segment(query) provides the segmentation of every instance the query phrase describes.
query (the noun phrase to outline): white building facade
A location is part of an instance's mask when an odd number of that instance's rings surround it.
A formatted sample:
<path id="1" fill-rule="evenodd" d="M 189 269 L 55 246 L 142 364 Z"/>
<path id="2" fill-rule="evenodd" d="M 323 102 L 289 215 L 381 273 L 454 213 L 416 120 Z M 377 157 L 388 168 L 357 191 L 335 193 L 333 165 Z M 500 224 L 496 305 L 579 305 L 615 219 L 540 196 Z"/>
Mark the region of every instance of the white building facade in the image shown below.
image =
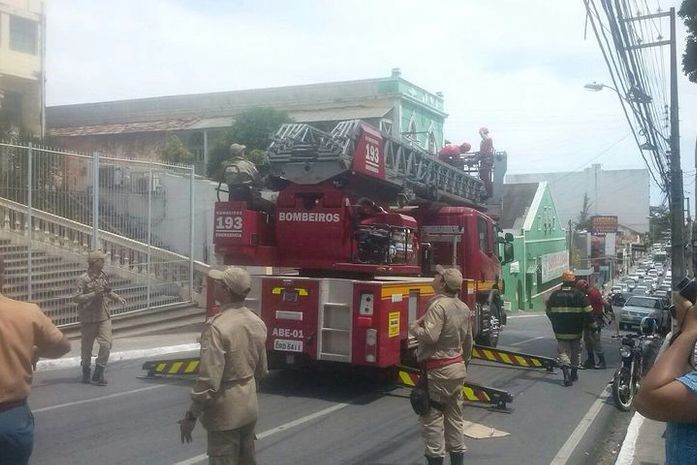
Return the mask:
<path id="1" fill-rule="evenodd" d="M 570 221 L 576 221 L 583 207 L 584 195 L 587 195 L 590 203 L 589 216 L 602 215 L 617 215 L 619 223 L 640 233 L 645 233 L 649 231 L 650 179 L 648 169 L 602 170 L 600 164 L 594 164 L 583 171 L 575 172 L 512 174 L 506 176 L 506 184 L 530 183 L 546 181 L 554 199 L 559 217 L 564 228 Z"/>

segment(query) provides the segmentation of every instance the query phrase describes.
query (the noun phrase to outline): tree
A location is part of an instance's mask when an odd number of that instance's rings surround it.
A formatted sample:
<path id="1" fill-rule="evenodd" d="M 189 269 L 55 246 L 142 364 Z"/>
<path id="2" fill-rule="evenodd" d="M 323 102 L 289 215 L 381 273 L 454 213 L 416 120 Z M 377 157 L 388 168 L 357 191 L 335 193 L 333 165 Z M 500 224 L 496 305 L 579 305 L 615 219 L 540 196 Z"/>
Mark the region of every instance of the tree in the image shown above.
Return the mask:
<path id="1" fill-rule="evenodd" d="M 683 56 L 682 63 L 684 72 L 688 77 L 691 82 L 697 83 L 697 0 L 683 0 L 678 14 L 684 21 L 684 23 L 688 30 L 688 35 L 686 39 L 686 50 Z"/>
<path id="2" fill-rule="evenodd" d="M 166 141 L 164 147 L 159 152 L 160 159 L 166 163 L 181 164 L 189 164 L 193 159 L 192 153 L 188 150 L 177 136 L 169 132 L 166 137 Z"/>
<path id="3" fill-rule="evenodd" d="M 588 193 L 584 193 L 583 205 L 581 210 L 574 225 L 575 230 L 579 231 L 584 230 L 591 230 L 591 222 L 590 211 L 591 203 L 587 194 Z"/>
<path id="4" fill-rule="evenodd" d="M 223 161 L 229 157 L 229 147 L 233 142 L 247 146 L 247 157 L 257 165 L 267 163 L 265 152 L 270 144 L 274 134 L 282 124 L 292 121 L 286 112 L 270 108 L 258 107 L 239 113 L 236 117 L 231 128 L 212 149 L 209 154 L 209 159 L 207 170 L 210 177 L 218 179 L 222 176 L 220 168 Z"/>

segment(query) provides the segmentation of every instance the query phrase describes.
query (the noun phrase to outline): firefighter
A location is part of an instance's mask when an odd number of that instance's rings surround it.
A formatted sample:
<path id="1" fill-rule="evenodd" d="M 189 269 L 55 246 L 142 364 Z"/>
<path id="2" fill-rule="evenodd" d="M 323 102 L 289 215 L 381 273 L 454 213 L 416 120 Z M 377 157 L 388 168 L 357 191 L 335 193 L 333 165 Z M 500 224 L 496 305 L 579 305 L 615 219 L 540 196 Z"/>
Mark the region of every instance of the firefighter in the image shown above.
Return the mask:
<path id="1" fill-rule="evenodd" d="M 78 309 L 81 333 L 81 351 L 82 383 L 90 384 L 91 363 L 92 351 L 95 340 L 98 342 L 99 348 L 92 382 L 100 386 L 107 386 L 104 373 L 112 345 L 112 335 L 111 316 L 109 308 L 110 301 L 118 302 L 125 306 L 127 300 L 112 291 L 108 276 L 103 272 L 106 255 L 97 249 L 89 252 L 87 257 L 88 269 L 77 280 L 77 290 L 72 299 L 78 304 Z"/>
<path id="2" fill-rule="evenodd" d="M 246 146 L 240 144 L 232 143 L 229 150 L 230 159 L 224 162 L 224 178 L 228 187 L 229 201 L 243 201 L 247 202 L 250 209 L 267 212 L 272 215 L 274 207 L 273 203 L 261 197 L 260 190 L 265 185 L 265 179 L 260 174 L 255 164 L 246 158 Z"/>
<path id="3" fill-rule="evenodd" d="M 488 197 L 493 196 L 493 187 L 492 172 L 494 160 L 494 151 L 493 140 L 489 134 L 488 128 L 482 127 L 479 132 L 481 138 L 480 149 L 477 155 L 479 162 L 479 174 L 480 178 L 484 183 L 485 189 Z"/>
<path id="4" fill-rule="evenodd" d="M 587 369 L 606 369 L 607 366 L 603 351 L 601 340 L 601 330 L 604 323 L 604 313 L 607 305 L 597 287 L 591 285 L 585 280 L 579 280 L 576 284 L 577 288 L 584 292 L 588 299 L 592 308 L 592 316 L 591 321 L 584 331 L 584 343 L 587 353 L 587 360 L 583 363 L 583 367 Z M 594 355 L 597 355 L 598 363 L 596 364 Z"/>
<path id="5" fill-rule="evenodd" d="M 251 279 L 248 271 L 235 267 L 229 267 L 223 271 L 211 270 L 208 275 L 214 283 L 215 300 L 221 307 L 221 312 L 209 320 L 202 334 L 199 373 L 191 394 L 192 405 L 180 422 L 181 442 L 192 442 L 192 432 L 199 417 L 203 426 L 207 431 L 209 463 L 213 465 L 256 465 L 254 445 L 256 423 L 258 414 L 257 391 L 259 381 L 268 373 L 266 350 L 267 329 L 262 320 L 243 304 L 251 288 Z"/>
<path id="6" fill-rule="evenodd" d="M 565 271 L 562 275 L 562 285 L 550 295 L 546 305 L 546 312 L 551 322 L 558 344 L 558 358 L 562 368 L 563 376 L 563 386 L 571 386 L 573 382 L 579 380 L 577 371 L 580 359 L 581 339 L 585 328 L 590 322 L 592 308 L 585 294 L 575 287 L 575 275 L 573 271 Z"/>
<path id="7" fill-rule="evenodd" d="M 465 450 L 462 412 L 463 400 L 462 390 L 466 374 L 466 366 L 469 362 L 473 343 L 469 307 L 456 296 L 462 287 L 463 277 L 459 270 L 438 265 L 432 284 L 436 295 L 430 303 L 426 313 L 411 325 L 409 331 L 418 341 L 417 359 L 427 371 L 428 389 L 431 407 L 428 413 L 420 417 L 425 445 L 425 456 L 429 465 L 442 464 L 447 450 L 450 455 L 451 465 L 463 465 Z"/>
<path id="8" fill-rule="evenodd" d="M 438 153 L 438 159 L 453 166 L 456 166 L 462 168 L 465 164 L 462 155 L 470 151 L 471 149 L 471 144 L 465 142 L 459 145 L 453 144 L 446 140 L 446 143 Z"/>

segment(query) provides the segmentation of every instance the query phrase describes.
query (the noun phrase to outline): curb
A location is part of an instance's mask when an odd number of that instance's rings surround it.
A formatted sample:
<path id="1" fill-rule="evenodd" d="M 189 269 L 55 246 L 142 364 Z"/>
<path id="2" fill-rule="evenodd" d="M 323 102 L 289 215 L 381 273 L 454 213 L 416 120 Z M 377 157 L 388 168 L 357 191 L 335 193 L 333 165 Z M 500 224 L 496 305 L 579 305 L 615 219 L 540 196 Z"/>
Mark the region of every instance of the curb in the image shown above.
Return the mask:
<path id="1" fill-rule="evenodd" d="M 615 465 L 632 465 L 635 457 L 635 449 L 640 429 L 644 421 L 645 417 L 644 417 L 638 413 L 635 413 L 628 427 L 626 435 L 619 453 L 616 460 Z"/>
<path id="2" fill-rule="evenodd" d="M 109 362 L 113 362 L 143 358 L 183 352 L 200 351 L 200 343 L 190 343 L 171 346 L 158 347 L 146 349 L 139 349 L 110 353 Z M 80 367 L 81 357 L 69 357 L 65 358 L 52 360 L 42 360 L 38 362 L 37 367 L 35 371 L 47 371 L 67 368 Z"/>

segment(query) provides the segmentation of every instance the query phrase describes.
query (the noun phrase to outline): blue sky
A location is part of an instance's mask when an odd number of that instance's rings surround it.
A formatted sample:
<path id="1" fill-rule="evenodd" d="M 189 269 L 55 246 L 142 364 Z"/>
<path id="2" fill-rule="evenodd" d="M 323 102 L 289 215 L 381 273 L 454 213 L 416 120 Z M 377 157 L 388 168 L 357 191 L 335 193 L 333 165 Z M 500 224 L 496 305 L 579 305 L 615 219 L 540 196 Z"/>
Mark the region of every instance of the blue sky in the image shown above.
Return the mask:
<path id="1" fill-rule="evenodd" d="M 609 83 L 609 75 L 592 32 L 584 39 L 585 11 L 582 0 L 435 0 L 428 3 L 410 0 L 327 2 L 323 1 L 107 0 L 73 0 L 69 2 L 47 1 L 48 26 L 47 97 L 49 105 L 289 85 L 389 76 L 392 67 L 400 67 L 404 78 L 431 91 L 444 91 L 448 117 L 445 130 L 447 139 L 476 142 L 478 127 L 490 127 L 497 148 L 509 152 L 509 173 L 543 172 L 581 169 L 595 162 L 608 169 L 645 167 L 613 92 L 587 92 L 582 85 L 592 81 Z M 697 86 L 680 75 L 681 140 L 683 168 L 686 173 L 685 190 L 694 198 L 695 132 L 697 128 Z M 653 2 L 649 6 L 679 7 L 679 0 Z M 661 202 L 657 188 L 652 190 L 652 204 Z"/>

